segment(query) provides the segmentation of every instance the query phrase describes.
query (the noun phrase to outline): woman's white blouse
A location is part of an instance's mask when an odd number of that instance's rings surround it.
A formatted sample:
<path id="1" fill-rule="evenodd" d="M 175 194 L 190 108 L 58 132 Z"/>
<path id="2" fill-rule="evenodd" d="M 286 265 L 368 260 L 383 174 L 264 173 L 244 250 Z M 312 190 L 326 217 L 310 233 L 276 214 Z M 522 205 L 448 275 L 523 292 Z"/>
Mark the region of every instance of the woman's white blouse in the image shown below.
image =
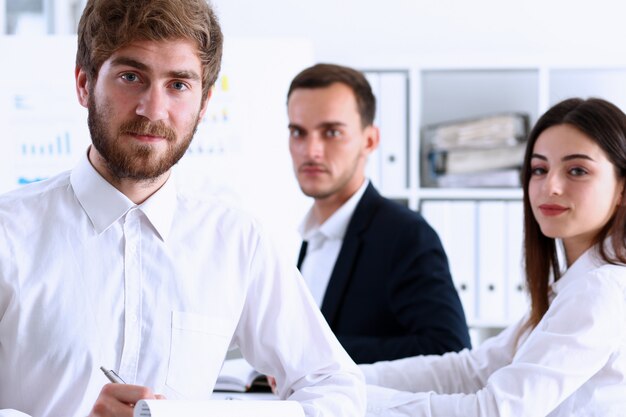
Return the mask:
<path id="1" fill-rule="evenodd" d="M 421 356 L 361 366 L 368 383 L 368 416 L 435 416 L 439 417 L 506 416 L 558 417 L 587 416 L 626 416 L 626 266 L 608 265 L 600 260 L 594 250 L 589 250 L 578 259 L 552 287 L 554 296 L 547 312 L 535 329 L 518 337 L 526 317 L 475 349 L 438 356 Z"/>

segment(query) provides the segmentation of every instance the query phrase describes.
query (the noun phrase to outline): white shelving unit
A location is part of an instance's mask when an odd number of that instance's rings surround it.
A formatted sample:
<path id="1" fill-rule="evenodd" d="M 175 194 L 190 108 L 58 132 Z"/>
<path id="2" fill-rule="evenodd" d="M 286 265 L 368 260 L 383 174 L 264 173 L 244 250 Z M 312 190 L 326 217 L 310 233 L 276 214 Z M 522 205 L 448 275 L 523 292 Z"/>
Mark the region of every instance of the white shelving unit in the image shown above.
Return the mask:
<path id="1" fill-rule="evenodd" d="M 0 34 L 13 34 L 32 36 L 32 35 L 55 34 L 59 35 L 75 34 L 78 21 L 86 3 L 86 0 L 0 0 Z"/>
<path id="2" fill-rule="evenodd" d="M 380 99 L 378 113 L 405 114 L 406 131 L 385 125 L 384 120 L 377 120 L 381 125 L 381 150 L 369 168 L 374 182 L 387 197 L 404 202 L 410 208 L 418 211 L 426 207 L 423 213 L 439 233 L 450 259 L 452 273 L 463 301 L 475 344 L 517 320 L 527 308 L 525 294 L 522 290 L 523 272 L 521 267 L 522 229 L 522 190 L 518 188 L 444 188 L 422 187 L 420 175 L 420 133 L 423 126 L 442 122 L 466 119 L 495 113 L 520 112 L 529 114 L 530 128 L 545 110 L 562 99 L 575 96 L 605 98 L 626 110 L 626 62 L 593 66 L 575 63 L 532 65 L 507 64 L 462 66 L 455 63 L 433 66 L 412 66 L 388 68 L 362 67 L 370 80 L 376 82 L 374 89 L 377 97 L 397 97 L 392 101 Z M 380 91 L 379 79 L 390 74 L 403 74 L 406 78 L 405 90 L 392 94 Z M 398 179 L 407 186 L 384 187 L 390 182 L 378 180 L 389 176 L 385 169 L 394 164 L 401 164 L 408 177 Z M 453 229 L 448 223 L 453 221 L 444 219 L 446 210 L 450 210 L 472 227 L 461 230 L 457 220 Z M 407 155 L 399 155 L 392 161 L 384 158 L 386 147 L 409 150 Z M 454 211 L 463 206 L 469 211 L 466 219 Z M 463 238 L 473 230 L 473 234 L 463 247 Z M 473 276 L 472 283 L 464 282 L 461 277 Z M 463 292 L 472 292 L 471 297 L 465 297 Z M 471 265 L 463 252 L 469 253 Z"/>

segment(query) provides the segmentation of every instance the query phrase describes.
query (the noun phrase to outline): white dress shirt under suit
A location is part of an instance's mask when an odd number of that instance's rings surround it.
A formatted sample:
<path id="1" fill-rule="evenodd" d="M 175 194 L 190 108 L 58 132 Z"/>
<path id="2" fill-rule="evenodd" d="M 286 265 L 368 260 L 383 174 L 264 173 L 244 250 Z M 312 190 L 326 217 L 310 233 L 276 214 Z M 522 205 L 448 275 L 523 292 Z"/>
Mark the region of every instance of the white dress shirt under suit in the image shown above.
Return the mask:
<path id="1" fill-rule="evenodd" d="M 146 385 L 170 399 L 208 399 L 228 348 L 238 346 L 246 359 L 260 371 L 277 377 L 281 397 L 299 401 L 307 416 L 362 416 L 365 401 L 362 375 L 334 337 L 309 294 L 291 259 L 283 261 L 249 217 L 201 196 L 183 196 L 172 178 L 145 202 L 137 206 L 98 175 L 85 157 L 72 172 L 0 196 L 0 416 L 66 417 L 87 415 L 104 384 L 108 382 L 98 367 L 114 368 L 127 383 Z"/>
<path id="2" fill-rule="evenodd" d="M 567 417 L 580 416 L 617 417 L 626 415 L 626 267 L 603 264 L 592 249 L 581 256 L 552 287 L 554 297 L 547 312 L 535 329 L 517 338 L 524 319 L 472 351 L 467 350 L 438 357 L 431 356 L 410 358 L 361 366 L 368 383 L 393 388 L 388 390 L 368 385 L 368 416 L 456 417 L 490 416 Z"/>
<path id="3" fill-rule="evenodd" d="M 365 180 L 359 189 L 321 225 L 314 220 L 312 207 L 308 212 L 301 223 L 299 230 L 303 240 L 308 242 L 306 255 L 300 268 L 303 277 L 317 305 L 321 308 L 325 293 L 342 246 L 344 237 L 350 221 L 354 212 L 366 189 L 369 184 L 369 180 Z"/>

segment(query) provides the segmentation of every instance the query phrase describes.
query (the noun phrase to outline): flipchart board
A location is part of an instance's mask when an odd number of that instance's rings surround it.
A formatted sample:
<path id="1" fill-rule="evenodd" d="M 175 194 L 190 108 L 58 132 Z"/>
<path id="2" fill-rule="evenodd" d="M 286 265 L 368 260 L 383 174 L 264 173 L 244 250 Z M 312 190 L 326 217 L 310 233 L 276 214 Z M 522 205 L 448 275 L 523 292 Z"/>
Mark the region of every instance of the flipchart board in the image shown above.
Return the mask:
<path id="1" fill-rule="evenodd" d="M 224 46 L 223 65 L 205 116 L 188 151 L 179 164 L 176 177 L 180 185 L 209 198 L 218 196 L 242 207 L 260 220 L 282 250 L 295 259 L 299 245 L 297 227 L 310 202 L 301 194 L 294 177 L 288 150 L 286 95 L 289 83 L 295 74 L 313 62 L 312 46 L 308 41 L 297 39 L 227 39 Z M 0 67 L 0 123 L 4 150 L 0 154 L 0 192 L 4 192 L 72 168 L 90 143 L 86 120 L 87 112 L 77 102 L 74 83 L 76 40 L 73 36 L 19 37 L 0 37 L 0 54 L 8 58 Z"/>

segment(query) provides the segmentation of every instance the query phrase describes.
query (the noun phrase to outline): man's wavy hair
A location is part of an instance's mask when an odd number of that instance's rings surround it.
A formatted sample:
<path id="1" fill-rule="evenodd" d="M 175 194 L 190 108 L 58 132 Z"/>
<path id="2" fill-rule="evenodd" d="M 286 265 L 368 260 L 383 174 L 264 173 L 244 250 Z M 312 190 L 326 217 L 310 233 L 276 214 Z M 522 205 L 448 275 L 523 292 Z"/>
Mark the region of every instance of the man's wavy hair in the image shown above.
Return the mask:
<path id="1" fill-rule="evenodd" d="M 115 51 L 135 41 L 158 41 L 180 39 L 187 39 L 196 43 L 202 66 L 202 101 L 206 99 L 211 88 L 215 83 L 220 70 L 223 44 L 223 37 L 217 17 L 205 0 L 89 0 L 81 17 L 78 28 L 78 46 L 76 58 L 76 65 L 84 70 L 91 81 L 95 80 L 102 65 Z"/>

